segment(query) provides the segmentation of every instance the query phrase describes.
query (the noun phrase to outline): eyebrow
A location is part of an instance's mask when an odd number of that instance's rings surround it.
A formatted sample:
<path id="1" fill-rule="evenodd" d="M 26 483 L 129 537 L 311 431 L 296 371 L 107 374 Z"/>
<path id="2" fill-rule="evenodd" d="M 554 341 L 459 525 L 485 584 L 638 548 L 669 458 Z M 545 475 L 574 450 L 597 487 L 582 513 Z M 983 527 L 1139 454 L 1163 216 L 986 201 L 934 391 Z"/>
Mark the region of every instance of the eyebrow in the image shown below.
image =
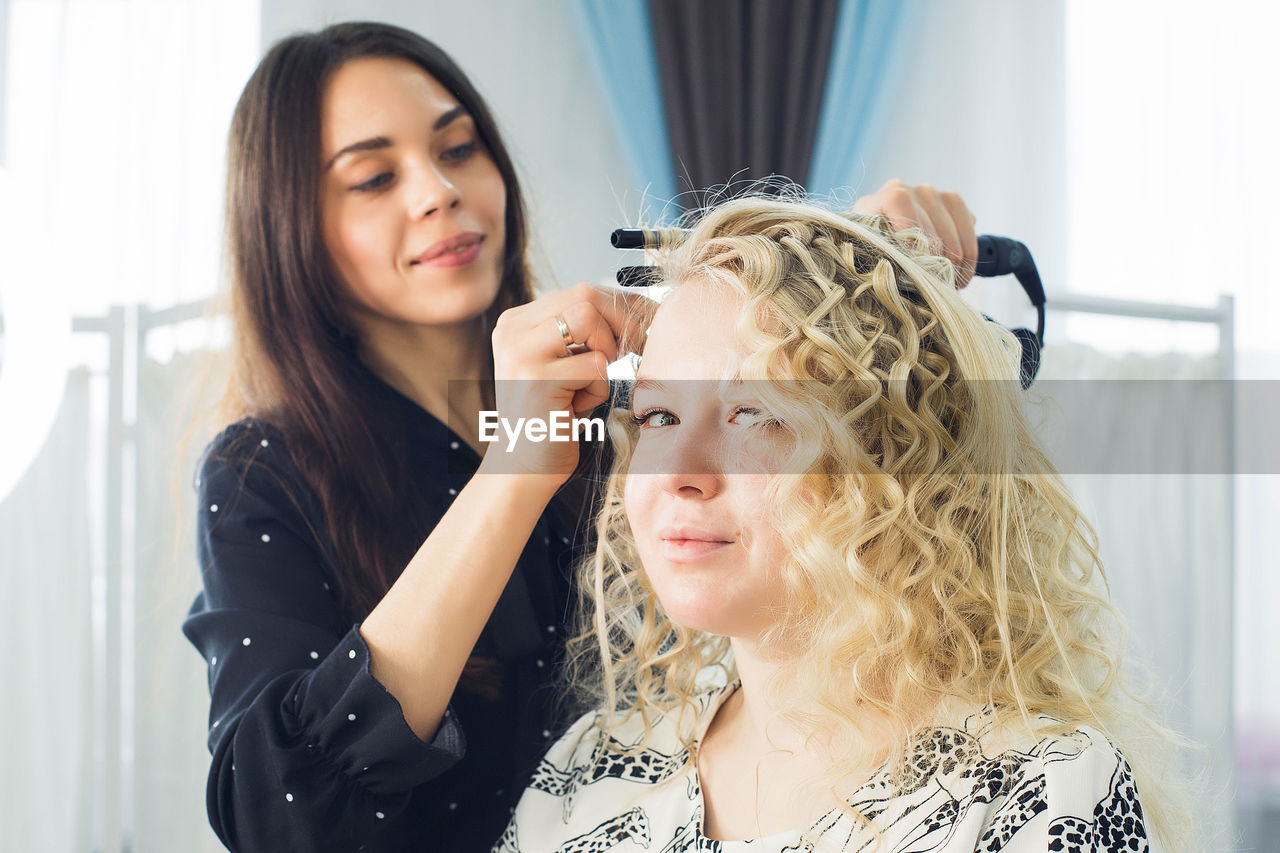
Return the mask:
<path id="1" fill-rule="evenodd" d="M 387 136 L 376 136 L 347 145 L 334 154 L 325 165 L 323 171 L 329 171 L 339 158 L 347 154 L 381 149 L 389 147 L 393 144 Z M 469 113 L 463 105 L 458 105 L 441 114 L 432 125 L 432 132 L 439 131 L 461 117 Z"/>
<path id="2" fill-rule="evenodd" d="M 661 393 L 670 393 L 671 389 L 664 383 L 656 379 L 646 377 L 635 379 L 632 386 L 631 395 L 632 401 L 637 392 L 649 390 Z M 727 388 L 745 385 L 739 373 L 731 377 L 722 378 L 717 384 L 717 392 L 723 394 Z M 686 381 L 707 381 L 705 380 L 682 380 Z"/>
<path id="3" fill-rule="evenodd" d="M 668 390 L 665 384 L 655 379 L 645 378 L 637 378 L 633 385 L 633 392 L 645 390 L 666 391 Z"/>
<path id="4" fill-rule="evenodd" d="M 463 105 L 458 105 L 442 114 L 434 123 L 432 127 L 432 131 L 437 131 L 448 125 L 456 119 L 467 114 L 467 110 Z"/>
<path id="5" fill-rule="evenodd" d="M 346 146 L 333 155 L 324 167 L 324 171 L 328 171 L 339 158 L 347 154 L 365 151 L 376 150 L 389 147 L 392 143 L 387 137 L 379 136 L 360 141 Z"/>

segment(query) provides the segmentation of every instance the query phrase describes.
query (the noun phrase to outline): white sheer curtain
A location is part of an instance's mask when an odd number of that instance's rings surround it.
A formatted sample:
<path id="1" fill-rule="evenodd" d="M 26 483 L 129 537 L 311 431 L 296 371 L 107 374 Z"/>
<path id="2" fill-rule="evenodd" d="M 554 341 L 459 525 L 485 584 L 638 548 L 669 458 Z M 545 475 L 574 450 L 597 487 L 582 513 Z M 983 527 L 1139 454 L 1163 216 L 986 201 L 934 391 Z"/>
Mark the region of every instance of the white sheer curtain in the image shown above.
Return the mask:
<path id="1" fill-rule="evenodd" d="M 167 333 L 140 334 L 147 306 L 164 307 L 208 296 L 219 282 L 222 163 L 231 107 L 259 55 L 257 0 L 8 0 L 3 52 L 5 91 L 0 195 L 3 356 L 1 385 L 5 480 L 0 490 L 0 618 L 5 654 L 0 656 L 0 730 L 4 730 L 0 822 L 4 849 L 67 851 L 221 850 L 204 817 L 206 690 L 199 661 L 178 630 L 198 582 L 189 532 L 189 485 L 174 492 L 184 388 L 191 386 L 191 367 Z"/>
<path id="2" fill-rule="evenodd" d="M 0 655 L 0 684 L 4 684 L 4 700 L 0 702 L 0 729 L 3 733 L 3 768 L 0 785 L 0 820 L 7 850 L 87 851 L 95 839 L 93 806 L 94 748 L 90 712 L 94 705 L 92 606 L 91 598 L 92 544 L 85 473 L 89 460 L 89 374 L 82 368 L 68 378 L 67 393 L 45 447 L 10 497 L 0 507 L 0 617 L 3 621 L 5 654 Z"/>
<path id="3" fill-rule="evenodd" d="M 1148 355 L 1101 350 L 1078 342 L 1049 345 L 1032 398 L 1046 397 L 1033 411 L 1044 419 L 1051 446 L 1077 450 L 1055 456 L 1076 499 L 1095 530 L 1113 601 L 1125 616 L 1129 629 L 1129 674 L 1174 729 L 1191 738 L 1202 748 L 1182 755 L 1180 771 L 1192 778 L 1203 774 L 1194 789 L 1203 850 L 1235 850 L 1232 794 L 1235 780 L 1232 743 L 1232 555 L 1234 530 L 1233 479 L 1227 472 L 1231 449 L 1200 447 L 1211 426 L 1229 423 L 1231 399 L 1221 381 L 1224 354 L 1161 353 Z M 1142 334 L 1152 320 L 1129 319 L 1131 334 Z"/>
<path id="4" fill-rule="evenodd" d="M 1273 36 L 1280 23 L 1280 6 L 1243 0 L 1206 4 L 1192 0 L 1129 0 L 1106 2 L 1068 2 L 1066 27 L 1071 205 L 1070 278 L 1072 290 L 1137 299 L 1212 305 L 1222 292 L 1234 295 L 1236 309 L 1234 368 L 1236 379 L 1280 379 L 1280 358 L 1275 331 L 1280 302 L 1276 271 L 1257 260 L 1270 254 L 1280 222 L 1274 199 L 1280 187 L 1280 114 L 1273 108 L 1280 63 Z M 1174 625 L 1163 658 L 1182 648 L 1187 660 L 1166 675 L 1183 674 L 1181 708 L 1216 706 L 1222 673 L 1231 672 L 1222 740 L 1234 729 L 1236 849 L 1280 851 L 1280 644 L 1277 518 L 1280 514 L 1280 477 L 1244 470 L 1223 494 L 1215 484 L 1218 505 L 1233 507 L 1231 550 L 1178 549 L 1174 565 L 1193 569 L 1175 588 L 1193 610 L 1231 590 L 1231 622 L 1224 626 L 1195 621 Z M 1208 352 L 1218 345 L 1212 331 L 1178 323 L 1117 324 L 1073 317 L 1066 328 L 1072 338 L 1109 350 Z M 1186 524 L 1159 512 L 1132 511 L 1135 541 L 1149 541 L 1149 554 L 1161 554 L 1196 526 L 1204 492 L 1199 481 L 1163 482 L 1160 506 L 1183 505 Z M 1274 441 L 1260 432 L 1275 428 L 1253 420 L 1242 442 Z M 1163 573 L 1153 578 L 1151 608 L 1164 606 Z M 1217 734 L 1202 716 L 1191 730 L 1206 740 Z M 1223 573 L 1223 559 L 1233 551 L 1232 572 Z M 1207 822 L 1228 822 L 1229 815 L 1204 815 Z"/>

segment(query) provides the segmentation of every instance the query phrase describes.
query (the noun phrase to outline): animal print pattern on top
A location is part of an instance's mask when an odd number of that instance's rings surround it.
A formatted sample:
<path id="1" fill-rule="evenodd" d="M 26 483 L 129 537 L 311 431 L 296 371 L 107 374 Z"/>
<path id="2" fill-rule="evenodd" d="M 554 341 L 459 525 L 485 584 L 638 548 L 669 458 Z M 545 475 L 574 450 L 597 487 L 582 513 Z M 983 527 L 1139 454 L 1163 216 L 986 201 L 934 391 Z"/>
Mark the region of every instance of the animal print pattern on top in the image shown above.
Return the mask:
<path id="1" fill-rule="evenodd" d="M 850 795 L 847 803 L 881 833 L 885 853 L 1042 853 L 1046 851 L 1127 851 L 1145 853 L 1149 850 L 1143 813 L 1130 768 L 1113 744 L 1088 725 L 1039 740 L 995 730 L 993 715 L 981 709 L 947 716 L 956 725 L 939 725 L 916 734 L 910 746 L 906 784 L 893 785 L 884 767 Z M 702 834 L 703 799 L 698 774 L 671 718 L 659 719 L 645 748 L 636 749 L 644 727 L 637 717 L 606 734 L 591 713 L 578 720 L 550 749 L 535 773 L 494 853 L 588 853 L 602 849 L 624 853 L 861 853 L 874 848 L 875 833 L 836 808 L 808 827 L 753 840 L 714 840 Z M 698 697 L 696 731 L 703 733 L 722 702 L 737 688 L 735 684 Z"/>

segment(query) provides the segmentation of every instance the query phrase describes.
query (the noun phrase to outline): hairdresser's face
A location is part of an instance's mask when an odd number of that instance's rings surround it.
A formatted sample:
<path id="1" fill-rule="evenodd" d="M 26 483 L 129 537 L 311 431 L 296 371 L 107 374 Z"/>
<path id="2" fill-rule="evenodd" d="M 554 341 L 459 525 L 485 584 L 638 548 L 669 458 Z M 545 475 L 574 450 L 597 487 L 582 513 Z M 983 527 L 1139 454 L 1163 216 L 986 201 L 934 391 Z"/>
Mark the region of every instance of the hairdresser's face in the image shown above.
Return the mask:
<path id="1" fill-rule="evenodd" d="M 741 300 L 723 285 L 694 282 L 677 288 L 660 307 L 649 330 L 633 396 L 633 414 L 644 419 L 625 485 L 625 506 L 645 572 L 669 616 L 679 624 L 717 634 L 754 640 L 777 620 L 784 590 L 780 568 L 783 551 L 778 537 L 764 518 L 764 490 L 781 457 L 786 430 L 765 418 L 750 383 L 734 382 L 745 355 L 734 340 L 732 326 L 741 309 Z"/>
<path id="2" fill-rule="evenodd" d="M 501 176 L 479 137 L 473 120 L 441 84 L 414 64 L 400 59 L 367 58 L 350 61 L 334 73 L 324 92 L 322 112 L 323 223 L 326 247 L 349 289 L 350 309 L 358 327 L 368 335 L 403 324 L 446 325 L 473 320 L 491 304 L 499 289 L 505 221 L 505 187 Z"/>

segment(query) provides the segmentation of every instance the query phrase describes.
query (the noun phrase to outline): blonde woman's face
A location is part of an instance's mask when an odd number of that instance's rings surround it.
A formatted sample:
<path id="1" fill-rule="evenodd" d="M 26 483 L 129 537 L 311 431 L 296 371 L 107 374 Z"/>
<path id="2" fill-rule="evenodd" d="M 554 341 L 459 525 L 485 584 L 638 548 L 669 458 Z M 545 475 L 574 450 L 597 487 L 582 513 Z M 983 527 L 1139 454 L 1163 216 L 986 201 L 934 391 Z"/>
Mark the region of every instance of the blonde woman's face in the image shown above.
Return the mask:
<path id="1" fill-rule="evenodd" d="M 785 593 L 780 569 L 783 552 L 778 536 L 764 519 L 764 491 L 777 466 L 783 444 L 782 427 L 768 420 L 749 384 L 737 379 L 745 354 L 734 341 L 733 325 L 743 307 L 739 297 L 723 285 L 695 281 L 677 288 L 658 310 L 650 328 L 633 395 L 632 413 L 641 423 L 624 490 L 625 507 L 646 574 L 669 616 L 680 625 L 721 635 L 753 639 L 775 622 Z"/>

